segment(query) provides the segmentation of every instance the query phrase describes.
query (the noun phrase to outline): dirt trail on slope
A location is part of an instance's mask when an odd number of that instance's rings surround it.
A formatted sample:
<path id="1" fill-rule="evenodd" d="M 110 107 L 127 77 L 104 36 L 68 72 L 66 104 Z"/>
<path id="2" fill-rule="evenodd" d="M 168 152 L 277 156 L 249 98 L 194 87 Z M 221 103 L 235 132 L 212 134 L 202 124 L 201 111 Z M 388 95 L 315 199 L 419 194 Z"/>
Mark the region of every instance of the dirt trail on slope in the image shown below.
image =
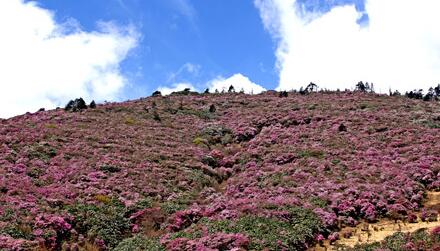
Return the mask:
<path id="1" fill-rule="evenodd" d="M 418 223 L 405 223 L 401 221 L 395 221 L 383 219 L 376 223 L 362 223 L 355 227 L 345 227 L 340 232 L 341 239 L 335 243 L 338 244 L 353 247 L 357 244 L 360 244 L 376 242 L 384 240 L 387 236 L 391 236 L 396 232 L 413 232 L 419 229 L 425 228 L 429 230 L 433 229 L 435 227 L 440 225 L 440 218 L 435 222 L 422 222 L 419 217 Z M 423 207 L 429 209 L 434 209 L 439 211 L 440 207 L 440 192 L 428 192 L 427 196 L 427 200 Z M 311 250 L 321 251 L 328 250 L 338 250 L 336 247 L 326 242 L 322 248 L 318 246 Z M 343 238 L 344 233 L 351 233 L 353 235 L 349 238 Z"/>

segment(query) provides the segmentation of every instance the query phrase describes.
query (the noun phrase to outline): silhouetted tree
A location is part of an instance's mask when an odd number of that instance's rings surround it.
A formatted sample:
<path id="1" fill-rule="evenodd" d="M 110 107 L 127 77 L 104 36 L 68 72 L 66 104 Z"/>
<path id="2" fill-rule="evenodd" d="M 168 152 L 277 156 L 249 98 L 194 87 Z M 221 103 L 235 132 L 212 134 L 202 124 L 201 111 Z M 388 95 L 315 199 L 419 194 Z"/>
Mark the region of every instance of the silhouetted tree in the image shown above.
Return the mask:
<path id="1" fill-rule="evenodd" d="M 288 92 L 286 91 L 282 91 L 279 93 L 279 97 L 281 98 L 284 97 L 288 97 Z"/>
<path id="2" fill-rule="evenodd" d="M 314 92 L 318 91 L 318 87 L 315 83 L 311 82 L 310 81 L 310 85 L 309 83 L 306 88 L 306 92 Z"/>
<path id="3" fill-rule="evenodd" d="M 209 88 L 206 88 L 204 92 L 204 94 L 209 94 L 210 92 Z"/>
<path id="4" fill-rule="evenodd" d="M 438 97 L 440 97 L 440 84 L 438 84 L 438 86 L 434 88 L 435 95 Z"/>
<path id="5" fill-rule="evenodd" d="M 66 106 L 65 105 L 65 110 L 68 111 L 76 112 L 85 109 L 87 109 L 87 106 L 85 102 L 82 98 L 78 98 L 74 100 L 70 100 Z"/>
<path id="6" fill-rule="evenodd" d="M 235 93 L 235 89 L 233 85 L 231 85 L 228 90 L 228 93 Z"/>
<path id="7" fill-rule="evenodd" d="M 392 96 L 401 96 L 401 93 L 397 90 L 396 89 L 393 93 L 390 88 L 389 93 L 389 95 Z"/>
<path id="8" fill-rule="evenodd" d="M 162 96 L 161 92 L 157 90 L 158 91 L 153 92 L 152 96 L 155 97 Z"/>
<path id="9" fill-rule="evenodd" d="M 411 99 L 423 99 L 423 89 L 418 89 L 420 90 L 415 90 L 408 92 L 405 93 L 405 96 Z"/>
<path id="10" fill-rule="evenodd" d="M 368 91 L 369 87 L 368 83 L 365 84 L 361 81 L 357 83 L 356 86 L 355 90 L 357 91 L 366 92 Z"/>
<path id="11" fill-rule="evenodd" d="M 96 104 L 94 100 L 93 99 L 89 105 L 89 107 L 93 109 L 96 108 Z"/>

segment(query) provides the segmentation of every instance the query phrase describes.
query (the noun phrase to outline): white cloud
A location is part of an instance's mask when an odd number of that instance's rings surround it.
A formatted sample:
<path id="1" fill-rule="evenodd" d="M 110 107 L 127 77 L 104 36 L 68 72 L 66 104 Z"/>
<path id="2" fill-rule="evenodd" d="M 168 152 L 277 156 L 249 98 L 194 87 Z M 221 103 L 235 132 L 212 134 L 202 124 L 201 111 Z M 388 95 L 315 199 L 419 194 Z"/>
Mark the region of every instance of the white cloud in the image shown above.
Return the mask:
<path id="1" fill-rule="evenodd" d="M 208 82 L 208 87 L 213 93 L 216 89 L 220 92 L 224 90 L 224 91 L 228 91 L 228 90 L 231 85 L 234 86 L 235 91 L 238 92 L 242 90 L 243 89 L 245 93 L 250 93 L 257 94 L 262 92 L 266 90 L 261 86 L 252 82 L 248 77 L 242 75 L 242 74 L 238 73 L 226 79 L 222 77 L 218 77 Z"/>
<path id="2" fill-rule="evenodd" d="M 193 64 L 193 63 L 188 62 L 184 64 L 177 70 L 177 71 L 170 74 L 169 75 L 167 82 L 172 82 L 176 81 L 177 78 L 180 78 L 184 76 L 185 75 L 198 76 L 200 72 L 201 66 L 197 64 Z"/>
<path id="3" fill-rule="evenodd" d="M 190 88 L 192 92 L 193 91 L 197 91 L 191 83 L 176 83 L 171 87 L 160 87 L 159 86 L 158 91 L 160 91 L 162 95 L 168 95 L 172 93 L 173 92 L 181 91 L 187 88 Z"/>
<path id="4" fill-rule="evenodd" d="M 426 89 L 437 84 L 440 80 L 440 33 L 437 28 L 440 23 L 440 16 L 437 12 L 440 8 L 440 0 L 366 0 L 366 11 L 369 17 L 369 25 L 358 25 L 357 20 L 363 14 L 358 12 L 352 4 L 333 8 L 330 12 L 320 15 L 304 13 L 302 7 L 294 0 L 255 0 L 255 5 L 260 11 L 260 15 L 264 25 L 277 43 L 276 57 L 280 80 L 278 89 L 296 89 L 307 84 L 312 81 L 323 87 L 332 89 L 341 88 L 352 88 L 359 80 L 373 82 L 377 91 L 387 92 L 389 88 L 405 91 L 420 88 Z"/>
<path id="5" fill-rule="evenodd" d="M 0 1 L 0 73 L 0 117 L 8 117 L 30 111 L 37 111 L 40 107 L 51 108 L 64 105 L 70 99 L 81 96 L 87 100 L 95 99 L 99 101 L 117 99 L 127 80 L 120 72 L 119 65 L 133 48 L 137 46 L 138 35 L 133 28 L 126 27 L 122 28 L 110 23 L 100 23 L 97 31 L 91 32 L 82 31 L 75 20 L 71 20 L 67 23 L 61 24 L 54 21 L 54 15 L 51 11 L 41 8 L 34 1 L 12 0 Z"/>

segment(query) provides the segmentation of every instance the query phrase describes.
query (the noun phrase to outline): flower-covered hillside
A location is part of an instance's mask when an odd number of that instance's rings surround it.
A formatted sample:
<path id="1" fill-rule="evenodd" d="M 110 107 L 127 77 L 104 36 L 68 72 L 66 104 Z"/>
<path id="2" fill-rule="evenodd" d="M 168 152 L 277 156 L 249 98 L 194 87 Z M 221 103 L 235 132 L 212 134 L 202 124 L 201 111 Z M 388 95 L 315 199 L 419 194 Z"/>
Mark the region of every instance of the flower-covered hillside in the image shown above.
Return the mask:
<path id="1" fill-rule="evenodd" d="M 158 96 L 134 101 L 106 104 L 76 112 L 57 110 L 24 115 L 0 122 L 0 248 L 21 250 L 38 246 L 50 249 L 92 250 L 89 248 L 124 250 L 264 250 L 303 250 L 316 241 L 337 239 L 337 230 L 346 225 L 355 225 L 361 221 L 376 221 L 381 218 L 418 220 L 415 213 L 421 209 L 426 191 L 440 189 L 440 103 L 361 93 L 343 92 L 278 95 L 275 91 L 259 95 L 218 94 Z M 425 220 L 437 220 L 437 212 L 429 211 Z"/>

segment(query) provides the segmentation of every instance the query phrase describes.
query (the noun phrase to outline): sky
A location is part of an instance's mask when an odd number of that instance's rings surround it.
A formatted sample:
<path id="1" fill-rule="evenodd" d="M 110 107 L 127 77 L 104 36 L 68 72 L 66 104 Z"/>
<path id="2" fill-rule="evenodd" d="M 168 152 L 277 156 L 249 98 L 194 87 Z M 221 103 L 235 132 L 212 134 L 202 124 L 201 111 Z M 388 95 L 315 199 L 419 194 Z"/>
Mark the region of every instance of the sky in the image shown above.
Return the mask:
<path id="1" fill-rule="evenodd" d="M 377 92 L 386 92 L 390 89 L 404 91 L 422 88 L 426 89 L 440 83 L 440 18 L 435 11 L 440 9 L 440 1 L 436 0 L 150 0 L 2 0 L 0 4 L 0 95 L 0 118 L 6 118 L 44 108 L 62 107 L 71 99 L 82 97 L 88 102 L 121 101 L 148 96 L 158 89 L 164 94 L 187 88 L 203 92 L 206 88 L 220 91 L 234 85 L 235 89 L 255 94 L 269 89 L 292 90 L 313 82 L 322 88 L 335 89 L 353 88 L 358 81 L 373 82 Z"/>

